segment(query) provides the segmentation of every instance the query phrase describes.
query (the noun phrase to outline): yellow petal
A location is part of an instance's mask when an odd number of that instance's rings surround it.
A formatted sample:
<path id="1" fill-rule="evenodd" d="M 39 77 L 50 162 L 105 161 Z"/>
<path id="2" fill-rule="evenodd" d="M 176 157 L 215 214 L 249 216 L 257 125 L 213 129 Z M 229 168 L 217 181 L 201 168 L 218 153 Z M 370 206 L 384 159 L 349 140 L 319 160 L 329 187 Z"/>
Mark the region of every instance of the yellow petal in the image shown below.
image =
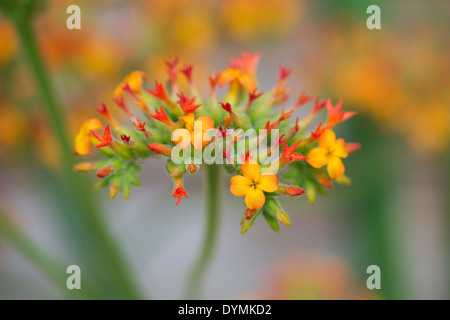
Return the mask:
<path id="1" fill-rule="evenodd" d="M 235 175 L 237 176 L 232 177 L 230 181 L 230 191 L 233 195 L 238 196 L 242 196 L 246 195 L 249 189 L 250 189 L 251 181 L 244 177 L 240 175 Z"/>
<path id="2" fill-rule="evenodd" d="M 246 163 L 241 165 L 241 169 L 244 177 L 245 177 L 251 181 L 254 182 L 258 182 L 260 177 L 260 168 L 259 164 L 255 163 L 247 163 L 249 162 Z"/>
<path id="3" fill-rule="evenodd" d="M 146 74 L 144 72 L 140 71 L 134 71 L 126 76 L 124 80 L 124 82 L 129 84 L 130 88 L 135 92 L 140 92 L 143 82 L 143 80 L 148 78 Z"/>
<path id="4" fill-rule="evenodd" d="M 315 168 L 320 168 L 324 166 L 328 163 L 328 150 L 327 150 L 323 148 L 315 148 L 311 150 L 307 156 L 307 162 L 312 166 Z"/>
<path id="5" fill-rule="evenodd" d="M 322 134 L 319 139 L 319 146 L 331 152 L 332 150 L 333 152 L 336 147 L 336 137 L 335 133 L 331 130 L 327 129 Z"/>
<path id="6" fill-rule="evenodd" d="M 341 138 L 336 140 L 336 147 L 333 153 L 332 153 L 333 155 L 341 158 L 345 158 L 348 156 L 348 152 L 346 150 L 345 144 L 345 140 Z"/>
<path id="7" fill-rule="evenodd" d="M 340 158 L 336 156 L 330 156 L 329 160 L 328 167 L 327 166 L 328 173 L 331 179 L 336 179 L 340 177 L 344 174 L 345 170 L 344 164 Z"/>
<path id="8" fill-rule="evenodd" d="M 256 210 L 261 209 L 265 202 L 265 197 L 263 192 L 262 190 L 258 188 L 254 188 L 250 187 L 246 195 L 245 199 L 245 203 L 249 209 L 253 209 Z"/>
<path id="9" fill-rule="evenodd" d="M 97 118 L 92 118 L 83 123 L 83 124 L 80 128 L 75 138 L 74 143 L 74 153 L 81 155 L 91 154 L 90 147 L 90 130 L 95 130 L 103 128 L 102 123 Z"/>
<path id="10" fill-rule="evenodd" d="M 189 131 L 193 131 L 194 127 L 194 119 L 195 117 L 193 113 L 190 113 L 181 117 L 179 118 L 185 121 L 185 126 Z"/>
<path id="11" fill-rule="evenodd" d="M 278 178 L 276 174 L 272 173 L 265 173 L 260 176 L 258 187 L 264 191 L 269 192 L 275 192 L 278 188 Z"/>

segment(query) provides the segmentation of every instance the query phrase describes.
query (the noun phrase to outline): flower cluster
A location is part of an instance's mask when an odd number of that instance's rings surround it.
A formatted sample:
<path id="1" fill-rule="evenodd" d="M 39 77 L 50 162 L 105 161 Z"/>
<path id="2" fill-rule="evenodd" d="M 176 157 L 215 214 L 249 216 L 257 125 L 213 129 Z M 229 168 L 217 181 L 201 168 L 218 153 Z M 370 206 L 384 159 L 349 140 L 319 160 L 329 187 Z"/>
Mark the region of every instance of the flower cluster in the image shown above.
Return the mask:
<path id="1" fill-rule="evenodd" d="M 279 78 L 272 89 L 265 92 L 259 92 L 256 70 L 260 55 L 244 52 L 242 57 L 232 59 L 232 63 L 224 70 L 209 77 L 210 87 L 209 100 L 201 97 L 192 79 L 192 66 L 179 67 L 177 59 L 166 62 L 168 77 L 166 85 L 156 80 L 152 89 L 143 89 L 149 77 L 141 71 L 131 72 L 114 90 L 114 101 L 130 121 L 130 126 L 123 125 L 110 111 L 105 103 L 95 108 L 109 123 L 105 126 L 96 118 L 89 119 L 83 124 L 75 138 L 75 154 L 84 155 L 91 154 L 91 146 L 105 154 L 101 161 L 79 163 L 74 169 L 78 171 L 95 171 L 99 181 L 97 187 L 109 187 L 110 196 L 114 198 L 120 191 L 127 200 L 132 186 L 140 185 L 138 177 L 140 159 L 159 156 L 167 157 L 166 170 L 174 182 L 173 196 L 178 206 L 182 197 L 189 198 L 182 181 L 186 173 L 195 174 L 200 166 L 221 164 L 232 177 L 230 181 L 230 192 L 237 197 L 244 196 L 246 208 L 242 222 L 242 232 L 246 232 L 261 213 L 272 228 L 278 232 L 280 223 L 290 226 L 290 220 L 276 199 L 279 195 L 298 196 L 307 193 L 312 202 L 317 192 L 323 193 L 324 188 L 331 188 L 333 180 L 347 184 L 349 180 L 344 174 L 345 168 L 342 160 L 360 145 L 347 143 L 342 139 L 337 139 L 333 130 L 335 126 L 351 117 L 355 113 L 343 110 L 341 101 L 335 107 L 330 100 L 322 101 L 316 97 L 311 112 L 304 118 L 291 121 L 296 110 L 310 102 L 312 98 L 302 93 L 293 105 L 288 108 L 277 108 L 288 100 L 287 80 L 292 71 L 281 66 Z M 325 123 L 320 122 L 312 132 L 307 129 L 321 109 L 327 109 L 328 116 Z M 216 164 L 198 161 L 198 153 L 204 156 L 209 152 Z M 178 81 L 179 76 L 185 77 L 189 86 L 184 90 L 180 89 Z M 218 98 L 217 89 L 228 85 L 228 91 L 224 98 Z M 277 173 L 282 170 L 282 177 L 291 184 L 280 183 Z M 259 134 L 250 137 L 244 133 L 255 129 Z M 183 161 L 176 161 L 174 155 L 182 155 Z M 262 149 L 266 151 L 264 156 L 255 151 Z"/>

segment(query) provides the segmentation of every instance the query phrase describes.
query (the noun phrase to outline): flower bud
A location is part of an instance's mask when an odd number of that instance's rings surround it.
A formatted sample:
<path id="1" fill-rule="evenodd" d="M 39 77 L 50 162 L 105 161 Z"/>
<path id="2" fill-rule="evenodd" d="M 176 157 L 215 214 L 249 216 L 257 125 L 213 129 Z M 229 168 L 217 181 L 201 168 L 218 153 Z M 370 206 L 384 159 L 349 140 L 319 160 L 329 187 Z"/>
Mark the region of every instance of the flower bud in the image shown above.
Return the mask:
<path id="1" fill-rule="evenodd" d="M 97 176 L 98 178 L 102 178 L 106 177 L 111 174 L 111 173 L 115 171 L 111 168 L 113 167 L 109 165 L 102 168 L 97 172 Z"/>
<path id="2" fill-rule="evenodd" d="M 149 149 L 154 153 L 158 155 L 164 155 L 162 156 L 170 157 L 171 155 L 172 149 L 173 148 L 162 144 L 154 143 L 156 144 L 151 144 L 147 145 L 148 149 Z"/>
<path id="3" fill-rule="evenodd" d="M 186 168 L 189 173 L 193 175 L 194 174 L 198 171 L 198 166 L 194 165 L 196 164 L 190 163 Z"/>
<path id="4" fill-rule="evenodd" d="M 96 164 L 92 162 L 84 162 L 77 164 L 73 167 L 74 171 L 81 172 L 86 172 L 91 171 L 96 169 Z"/>
<path id="5" fill-rule="evenodd" d="M 279 222 L 287 226 L 291 226 L 291 223 L 288 215 L 283 211 L 278 202 L 274 198 L 268 197 L 266 200 L 265 204 L 266 208 L 272 212 L 275 216 Z"/>
<path id="6" fill-rule="evenodd" d="M 295 186 L 289 186 L 279 185 L 278 189 L 276 192 L 287 195 L 292 196 L 296 196 L 301 195 L 305 193 L 305 190 L 299 187 Z"/>

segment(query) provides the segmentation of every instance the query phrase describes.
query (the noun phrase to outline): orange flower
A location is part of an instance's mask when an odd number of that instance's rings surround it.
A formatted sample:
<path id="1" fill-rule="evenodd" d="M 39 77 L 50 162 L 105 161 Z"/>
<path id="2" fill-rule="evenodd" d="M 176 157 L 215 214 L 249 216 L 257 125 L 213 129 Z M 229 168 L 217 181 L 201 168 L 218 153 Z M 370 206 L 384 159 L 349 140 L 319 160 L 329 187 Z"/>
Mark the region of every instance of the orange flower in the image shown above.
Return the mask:
<path id="1" fill-rule="evenodd" d="M 328 165 L 327 170 L 329 175 L 332 179 L 336 179 L 344 175 L 345 168 L 341 159 L 342 158 L 346 158 L 348 154 L 346 148 L 344 139 L 340 139 L 336 140 L 336 135 L 332 130 L 326 129 L 322 134 L 319 139 L 319 148 L 315 148 L 310 151 L 307 157 L 307 162 L 315 168 L 321 168 L 326 165 Z"/>
<path id="2" fill-rule="evenodd" d="M 233 195 L 238 196 L 245 196 L 245 203 L 249 209 L 258 210 L 263 207 L 265 200 L 265 196 L 263 192 L 275 192 L 278 188 L 278 178 L 275 173 L 268 172 L 261 175 L 259 163 L 246 163 L 241 165 L 241 170 L 243 175 L 237 175 L 231 178 L 230 183 L 230 190 Z"/>
<path id="3" fill-rule="evenodd" d="M 236 57 L 232 59 L 232 63 L 229 68 L 223 71 L 218 74 L 218 82 L 220 86 L 230 82 L 234 83 L 238 83 L 244 87 L 248 92 L 252 92 L 257 88 L 257 83 L 255 73 L 260 56 L 260 53 L 251 54 L 244 51 L 242 54 L 243 58 L 238 58 Z"/>
<path id="4" fill-rule="evenodd" d="M 90 147 L 90 134 L 91 130 L 102 129 L 103 127 L 100 121 L 96 118 L 92 118 L 84 122 L 76 136 L 74 142 L 74 153 L 77 155 L 81 155 L 92 154 Z"/>
<path id="5" fill-rule="evenodd" d="M 195 120 L 195 117 L 193 113 L 190 113 L 186 115 L 179 118 L 185 121 L 186 130 L 182 133 L 181 138 L 178 142 L 174 142 L 182 149 L 185 149 L 191 142 L 196 150 L 200 150 L 210 142 L 209 137 L 207 131 L 214 128 L 214 121 L 210 117 L 206 116 L 202 116 Z M 196 137 L 200 137 L 200 139 L 196 139 Z"/>
<path id="6" fill-rule="evenodd" d="M 140 71 L 134 71 L 126 76 L 122 82 L 117 86 L 114 92 L 114 96 L 116 100 L 121 101 L 123 96 L 123 91 L 126 89 L 130 90 L 130 93 L 140 93 L 144 80 L 148 80 L 148 77 L 144 72 Z"/>

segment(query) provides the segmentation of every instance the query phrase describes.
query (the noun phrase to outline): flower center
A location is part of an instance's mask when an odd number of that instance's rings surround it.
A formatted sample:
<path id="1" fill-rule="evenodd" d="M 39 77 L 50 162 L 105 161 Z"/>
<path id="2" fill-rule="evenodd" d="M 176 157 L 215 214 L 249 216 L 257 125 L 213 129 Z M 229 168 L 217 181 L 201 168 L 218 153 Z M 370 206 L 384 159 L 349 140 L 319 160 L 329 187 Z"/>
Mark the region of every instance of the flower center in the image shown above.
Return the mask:
<path id="1" fill-rule="evenodd" d="M 252 188 L 256 189 L 258 185 L 258 182 L 254 181 L 253 181 L 251 185 Z"/>

